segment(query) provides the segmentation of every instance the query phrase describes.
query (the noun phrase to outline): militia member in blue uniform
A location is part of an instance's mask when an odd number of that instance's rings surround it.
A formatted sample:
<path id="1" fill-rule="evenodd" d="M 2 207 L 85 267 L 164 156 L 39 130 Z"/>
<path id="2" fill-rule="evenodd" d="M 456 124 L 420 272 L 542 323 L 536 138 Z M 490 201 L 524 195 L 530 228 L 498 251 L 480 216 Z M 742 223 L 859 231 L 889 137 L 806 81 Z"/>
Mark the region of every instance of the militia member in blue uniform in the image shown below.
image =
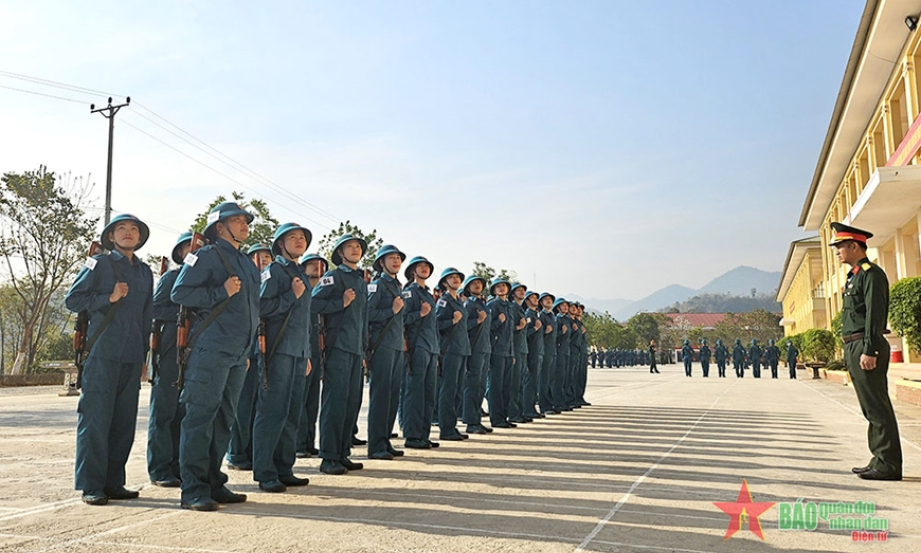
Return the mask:
<path id="1" fill-rule="evenodd" d="M 714 352 L 715 359 L 718 369 L 718 374 L 719 378 L 726 378 L 726 370 L 727 362 L 730 352 L 723 344 L 722 340 L 718 338 Z"/>
<path id="2" fill-rule="evenodd" d="M 513 335 L 513 364 L 509 372 L 508 396 L 509 400 L 506 406 L 509 422 L 521 424 L 532 422 L 533 418 L 524 417 L 522 403 L 524 374 L 527 369 L 528 344 L 525 329 L 527 325 L 525 314 L 526 309 L 523 303 L 528 288 L 523 284 L 517 283 L 511 286 L 510 299 L 508 305 L 511 315 L 511 319 L 515 324 Z"/>
<path id="3" fill-rule="evenodd" d="M 390 441 L 398 409 L 404 361 L 404 302 L 397 276 L 406 255 L 393 245 L 384 245 L 378 251 L 373 266 L 379 276 L 368 285 L 369 360 L 368 458 L 388 461 L 403 455 L 402 451 L 395 449 Z"/>
<path id="4" fill-rule="evenodd" d="M 182 507 L 202 511 L 217 511 L 218 503 L 243 502 L 247 496 L 226 489 L 227 476 L 221 472 L 221 461 L 230 441 L 230 430 L 251 353 L 256 346 L 259 300 L 259 274 L 253 262 L 238 249 L 248 236 L 253 216 L 234 202 L 225 202 L 213 208 L 208 216 L 204 234 L 212 243 L 187 257 L 171 293 L 173 302 L 198 310 L 189 337 L 189 354 L 180 401 L 187 409 L 181 427 L 180 452 Z"/>
<path id="5" fill-rule="evenodd" d="M 530 419 L 545 418 L 543 414 L 538 412 L 536 407 L 538 400 L 538 385 L 541 380 L 541 372 L 544 353 L 543 324 L 540 318 L 539 296 L 536 292 L 528 291 L 525 297 L 524 303 L 526 308 L 525 317 L 527 323 L 526 330 L 526 338 L 528 342 L 528 350 L 526 368 L 523 381 L 523 389 L 522 406 L 523 416 Z"/>
<path id="6" fill-rule="evenodd" d="M 775 341 L 773 339 L 769 339 L 767 348 L 765 348 L 763 356 L 764 363 L 771 371 L 772 379 L 778 379 L 778 367 L 780 355 L 781 353 L 779 348 L 775 345 Z"/>
<path id="7" fill-rule="evenodd" d="M 868 240 L 873 235 L 866 231 L 838 223 L 831 223 L 835 234 L 830 245 L 835 248 L 839 262 L 851 266 L 843 293 L 843 306 L 841 314 L 843 341 L 845 345 L 845 361 L 863 413 L 868 422 L 868 444 L 873 457 L 867 465 L 851 469 L 861 478 L 868 480 L 902 480 L 903 461 L 898 426 L 888 391 L 887 374 L 889 366 L 890 346 L 884 336 L 888 317 L 889 297 L 889 282 L 883 270 L 869 260 L 866 254 Z"/>
<path id="8" fill-rule="evenodd" d="M 481 409 L 485 393 L 485 380 L 491 353 L 491 338 L 488 320 L 489 311 L 481 295 L 487 283 L 484 278 L 474 275 L 469 275 L 462 284 L 462 293 L 465 298 L 464 306 L 467 312 L 466 327 L 471 348 L 471 354 L 468 359 L 467 370 L 464 384 L 462 421 L 466 424 L 466 433 L 485 434 L 491 432 L 491 428 L 482 424 L 482 414 Z"/>
<path id="9" fill-rule="evenodd" d="M 791 340 L 787 340 L 786 345 L 786 357 L 789 374 L 790 379 L 796 379 L 797 355 L 798 357 L 799 352 Z"/>
<path id="10" fill-rule="evenodd" d="M 298 427 L 297 458 L 306 458 L 318 455 L 319 451 L 316 447 L 316 432 L 320 401 L 320 394 L 322 370 L 320 357 L 321 353 L 319 341 L 320 329 L 320 316 L 311 308 L 310 355 L 311 370 L 305 380 L 304 405 Z M 307 278 L 308 291 L 312 294 L 312 290 L 319 284 L 319 280 L 327 270 L 328 261 L 319 255 L 311 253 L 301 257 L 300 263 Z"/>
<path id="11" fill-rule="evenodd" d="M 141 377 L 149 343 L 152 315 L 152 298 L 153 282 L 151 270 L 134 253 L 146 243 L 149 236 L 148 226 L 133 215 L 123 214 L 115 217 L 102 231 L 100 241 L 111 253 L 107 255 L 97 255 L 87 260 L 65 298 L 65 305 L 72 312 L 86 311 L 89 317 L 86 347 L 87 356 L 82 376 L 82 393 L 79 399 L 75 464 L 75 489 L 82 491 L 82 501 L 92 505 L 106 505 L 109 499 L 120 500 L 137 498 L 138 492 L 125 489 L 125 467 L 134 439 Z"/>
<path id="12" fill-rule="evenodd" d="M 442 272 L 437 286 L 442 294 L 436 305 L 436 317 L 440 339 L 441 374 L 438 380 L 438 418 L 440 433 L 441 440 L 457 441 L 470 437 L 458 431 L 456 425 L 458 418 L 456 407 L 457 390 L 463 383 L 468 359 L 471 353 L 469 336 L 467 332 L 467 311 L 458 293 L 464 279 L 464 274 L 452 266 Z"/>
<path id="13" fill-rule="evenodd" d="M 235 419 L 231 429 L 231 438 L 226 457 L 228 469 L 232 470 L 251 471 L 253 466 L 253 428 L 256 409 L 257 389 L 260 385 L 261 364 L 263 360 L 258 343 L 255 343 L 250 355 L 249 366 L 252 370 L 247 370 L 243 383 L 235 412 Z M 266 244 L 258 243 L 249 247 L 246 253 L 257 267 L 268 267 L 273 260 L 271 247 Z"/>
<path id="14" fill-rule="evenodd" d="M 490 326 L 492 341 L 492 350 L 489 371 L 489 381 L 487 389 L 490 422 L 493 428 L 509 428 L 518 426 L 508 420 L 509 387 L 512 367 L 515 360 L 514 353 L 513 332 L 517 321 L 506 298 L 510 288 L 508 281 L 496 276 L 490 284 L 489 292 L 492 297 L 487 303 L 490 313 Z"/>
<path id="15" fill-rule="evenodd" d="M 748 358 L 752 365 L 753 377 L 760 379 L 761 373 L 761 367 L 763 352 L 762 348 L 757 343 L 757 339 L 752 339 L 748 352 Z"/>
<path id="16" fill-rule="evenodd" d="M 364 357 L 368 343 L 367 302 L 368 294 L 363 272 L 357 267 L 368 248 L 365 240 L 347 233 L 342 235 L 334 245 L 331 260 L 336 267 L 325 274 L 312 292 L 312 309 L 316 313 L 324 316 L 325 344 L 320 422 L 320 470 L 326 474 L 339 475 L 363 468 L 363 464 L 350 460 L 353 432 L 359 414 L 362 398 Z"/>
<path id="17" fill-rule="evenodd" d="M 746 362 L 746 353 L 745 349 L 742 345 L 740 339 L 735 339 L 732 354 L 734 368 L 737 378 L 743 378 Z"/>
<path id="18" fill-rule="evenodd" d="M 649 344 L 648 353 L 649 353 L 650 373 L 660 374 L 660 372 L 657 368 L 656 360 L 657 352 L 656 343 L 654 339 L 652 339 Z"/>
<path id="19" fill-rule="evenodd" d="M 402 293 L 405 304 L 404 319 L 409 356 L 403 403 L 403 431 L 406 447 L 416 449 L 429 449 L 440 445 L 429 439 L 437 392 L 436 385 L 438 356 L 440 352 L 434 298 L 425 282 L 431 275 L 434 269 L 434 265 L 422 256 L 415 256 L 410 262 L 404 272 L 408 282 Z"/>
<path id="20" fill-rule="evenodd" d="M 551 394 L 553 410 L 562 412 L 574 410 L 566 402 L 564 387 L 568 373 L 571 344 L 570 338 L 572 334 L 571 327 L 572 321 L 568 314 L 569 310 L 569 302 L 563 298 L 557 298 L 553 304 L 553 309 L 556 313 L 555 323 L 558 329 L 556 340 L 556 369 L 551 387 Z"/>
<path id="21" fill-rule="evenodd" d="M 699 357 L 702 368 L 703 376 L 704 378 L 708 378 L 709 374 L 709 368 L 710 360 L 712 353 L 708 345 L 706 339 L 701 339 L 701 343 L 699 351 Z"/>
<path id="22" fill-rule="evenodd" d="M 577 409 L 591 404 L 584 399 L 584 395 L 587 385 L 587 369 L 588 363 L 587 358 L 586 335 L 587 331 L 581 319 L 584 311 L 584 306 L 580 303 L 576 302 L 574 312 L 571 308 L 571 315 L 573 319 L 574 334 L 573 337 L 574 344 L 573 349 L 573 362 L 571 394 L 571 405 Z"/>
<path id="23" fill-rule="evenodd" d="M 179 402 L 179 390 L 174 384 L 178 379 L 178 367 L 176 347 L 177 325 L 179 306 L 170 299 L 170 292 L 178 276 L 183 260 L 191 248 L 192 232 L 185 232 L 179 236 L 171 253 L 171 259 L 178 266 L 161 275 L 154 292 L 152 302 L 153 324 L 160 332 L 157 350 L 151 351 L 151 356 L 157 356 L 158 372 L 153 378 L 149 408 L 147 453 L 148 473 L 151 483 L 161 487 L 179 487 L 179 445 L 181 421 L 184 411 Z"/>
<path id="24" fill-rule="evenodd" d="M 273 237 L 272 250 L 278 257 L 261 273 L 260 312 L 265 324 L 266 357 L 264 366 L 260 367 L 262 386 L 257 387 L 257 400 L 253 431 L 253 478 L 264 492 L 282 493 L 290 486 L 305 486 L 310 479 L 294 476 L 293 471 L 296 455 L 298 425 L 303 407 L 306 375 L 312 370 L 310 358 L 311 300 L 307 285 L 307 278 L 298 262 L 311 242 L 312 234 L 308 229 L 295 223 L 286 223 L 279 226 Z"/>
<path id="25" fill-rule="evenodd" d="M 553 407 L 551 388 L 555 377 L 556 367 L 556 341 L 557 331 L 555 319 L 552 309 L 556 298 L 552 294 L 544 292 L 538 298 L 541 309 L 540 314 L 540 319 L 542 326 L 543 354 L 542 365 L 538 382 L 538 402 L 541 414 L 561 414 Z"/>
<path id="26" fill-rule="evenodd" d="M 691 377 L 692 375 L 693 348 L 690 345 L 689 340 L 684 340 L 682 350 L 682 358 L 686 375 L 686 377 Z"/>

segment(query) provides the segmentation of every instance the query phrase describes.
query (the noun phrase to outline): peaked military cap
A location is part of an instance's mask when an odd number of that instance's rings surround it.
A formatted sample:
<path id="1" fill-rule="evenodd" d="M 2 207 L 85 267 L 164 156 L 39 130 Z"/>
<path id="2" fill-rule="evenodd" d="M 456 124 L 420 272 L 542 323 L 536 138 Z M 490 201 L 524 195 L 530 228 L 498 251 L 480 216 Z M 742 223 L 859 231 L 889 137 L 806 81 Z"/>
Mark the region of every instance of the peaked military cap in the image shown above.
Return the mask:
<path id="1" fill-rule="evenodd" d="M 835 233 L 829 245 L 834 246 L 849 240 L 860 242 L 866 245 L 869 238 L 873 238 L 873 234 L 867 231 L 863 230 L 837 222 L 833 222 L 830 226 Z"/>

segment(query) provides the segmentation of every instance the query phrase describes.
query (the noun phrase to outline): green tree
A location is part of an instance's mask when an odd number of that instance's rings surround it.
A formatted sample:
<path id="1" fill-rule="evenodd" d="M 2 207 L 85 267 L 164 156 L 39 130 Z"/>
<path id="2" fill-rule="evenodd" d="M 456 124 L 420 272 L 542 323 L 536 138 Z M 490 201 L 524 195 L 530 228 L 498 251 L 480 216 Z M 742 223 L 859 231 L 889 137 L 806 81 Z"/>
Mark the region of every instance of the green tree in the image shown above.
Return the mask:
<path id="1" fill-rule="evenodd" d="M 384 245 L 383 239 L 378 237 L 376 228 L 369 233 L 365 233 L 358 227 L 348 220 L 340 223 L 339 227 L 324 235 L 319 244 L 319 254 L 329 260 L 333 252 L 333 247 L 338 239 L 345 234 L 351 234 L 356 237 L 364 239 L 368 244 L 368 248 L 361 260 L 359 267 L 366 269 L 371 269 L 378 250 Z"/>
<path id="2" fill-rule="evenodd" d="M 904 336 L 911 350 L 916 353 L 921 354 L 921 277 L 903 278 L 892 286 L 890 292 L 889 321 L 894 329 L 899 335 Z M 836 316 L 837 324 L 837 336 L 841 335 L 840 313 Z M 833 319 L 833 329 L 835 324 Z"/>
<path id="3" fill-rule="evenodd" d="M 482 277 L 488 282 L 497 276 L 506 280 L 513 284 L 519 283 L 516 271 L 509 271 L 505 269 L 497 270 L 483 262 L 475 261 L 473 270 L 471 274 Z"/>
<path id="4" fill-rule="evenodd" d="M 243 193 L 232 192 L 233 201 L 237 202 L 242 207 L 254 215 L 254 221 L 250 224 L 249 235 L 243 243 L 244 248 L 257 243 L 271 244 L 274 233 L 280 223 L 271 213 L 265 202 L 260 199 L 252 199 L 246 202 Z M 207 216 L 213 208 L 222 203 L 229 201 L 225 196 L 219 194 L 209 205 L 206 210 L 197 216 L 190 230 L 201 233 L 207 225 Z M 156 272 L 156 265 L 151 265 L 152 269 Z M 159 263 L 159 257 L 156 262 Z"/>
<path id="5" fill-rule="evenodd" d="M 8 283 L 22 302 L 19 308 L 21 333 L 11 374 L 18 374 L 31 368 L 37 351 L 47 337 L 46 331 L 54 311 L 53 298 L 72 278 L 85 259 L 89 244 L 93 238 L 97 219 L 87 215 L 84 209 L 90 188 L 89 179 L 71 179 L 69 175 L 58 182 L 58 177 L 41 165 L 38 170 L 21 173 L 5 173 L 0 180 L 0 257 L 4 260 Z"/>
<path id="6" fill-rule="evenodd" d="M 627 321 L 627 328 L 632 331 L 641 342 L 641 343 L 648 344 L 650 340 L 655 340 L 658 342 L 660 338 L 660 320 L 665 316 L 660 314 L 644 313 L 637 313 Z"/>

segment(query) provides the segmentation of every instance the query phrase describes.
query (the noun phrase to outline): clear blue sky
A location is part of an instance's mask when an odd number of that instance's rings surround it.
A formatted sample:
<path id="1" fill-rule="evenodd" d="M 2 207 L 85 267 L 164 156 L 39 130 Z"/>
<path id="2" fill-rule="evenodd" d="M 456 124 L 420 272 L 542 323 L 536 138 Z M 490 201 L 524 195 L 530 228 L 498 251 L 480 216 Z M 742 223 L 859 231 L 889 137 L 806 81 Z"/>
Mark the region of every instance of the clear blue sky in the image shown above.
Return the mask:
<path id="1" fill-rule="evenodd" d="M 672 282 L 697 287 L 739 264 L 780 271 L 789 242 L 804 235 L 796 226 L 864 4 L 855 0 L 734 1 L 730 0 L 555 2 L 94 2 L 91 9 L 73 2 L 34 0 L 0 5 L 0 69 L 128 96 L 338 218 L 371 228 L 412 255 L 428 255 L 439 268 L 454 265 L 469 271 L 474 260 L 517 271 L 524 282 L 559 294 L 636 299 Z M 122 124 L 117 126 L 114 205 L 156 223 L 149 250 L 163 252 L 214 196 L 242 188 Z M 92 173 L 100 197 L 105 183 L 106 123 L 83 105 L 0 89 L 0 171 L 23 171 L 44 163 L 57 172 Z M 119 117 L 241 181 L 267 200 L 279 219 L 303 221 L 319 237 L 334 226 L 333 219 L 311 212 L 180 142 L 140 117 L 151 113 L 125 109 Z M 0 84 L 100 103 L 103 99 L 0 77 Z"/>

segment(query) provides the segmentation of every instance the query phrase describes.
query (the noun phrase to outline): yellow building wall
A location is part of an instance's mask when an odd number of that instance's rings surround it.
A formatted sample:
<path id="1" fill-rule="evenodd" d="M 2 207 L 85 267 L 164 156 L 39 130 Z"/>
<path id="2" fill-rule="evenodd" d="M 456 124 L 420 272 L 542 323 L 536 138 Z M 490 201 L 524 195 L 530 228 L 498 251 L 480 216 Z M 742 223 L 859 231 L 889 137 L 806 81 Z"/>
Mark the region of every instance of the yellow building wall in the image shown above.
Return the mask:
<path id="1" fill-rule="evenodd" d="M 796 271 L 793 280 L 782 301 L 784 319 L 793 320 L 793 324 L 784 326 L 785 336 L 798 334 L 812 328 L 826 328 L 824 294 L 824 288 L 821 277 L 821 253 L 818 247 L 807 252 Z"/>

